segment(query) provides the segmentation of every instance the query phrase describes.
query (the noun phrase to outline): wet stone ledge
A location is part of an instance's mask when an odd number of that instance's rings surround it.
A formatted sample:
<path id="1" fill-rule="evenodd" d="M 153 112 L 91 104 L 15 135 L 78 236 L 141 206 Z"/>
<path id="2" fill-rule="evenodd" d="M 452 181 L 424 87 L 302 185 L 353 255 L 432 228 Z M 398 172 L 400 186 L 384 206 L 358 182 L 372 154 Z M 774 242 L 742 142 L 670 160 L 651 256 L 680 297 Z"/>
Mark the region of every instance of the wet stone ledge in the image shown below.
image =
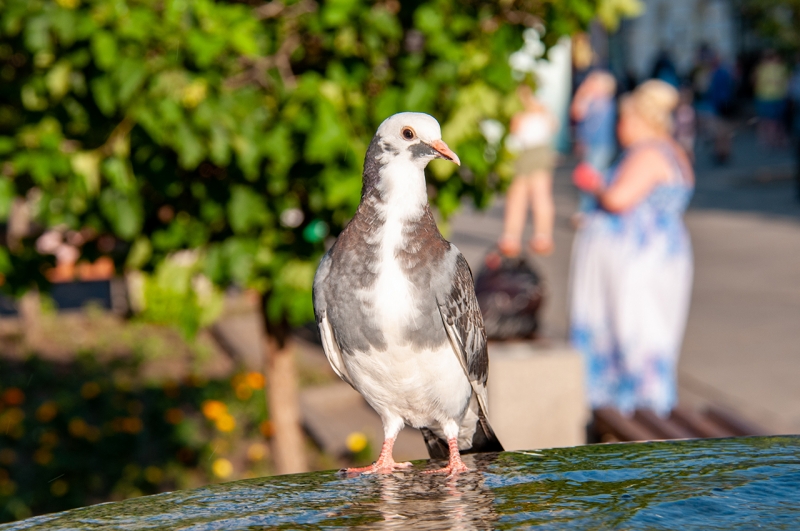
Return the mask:
<path id="1" fill-rule="evenodd" d="M 419 473 L 434 463 L 418 462 L 412 471 L 382 476 L 343 478 L 332 472 L 253 479 L 87 507 L 0 525 L 0 531 L 23 530 L 108 530 L 179 529 L 183 530 L 330 529 L 350 527 L 412 529 L 627 529 L 670 530 L 800 529 L 800 436 L 787 436 L 584 446 L 528 452 L 510 452 L 467 457 L 465 461 L 475 470 L 455 479 Z"/>

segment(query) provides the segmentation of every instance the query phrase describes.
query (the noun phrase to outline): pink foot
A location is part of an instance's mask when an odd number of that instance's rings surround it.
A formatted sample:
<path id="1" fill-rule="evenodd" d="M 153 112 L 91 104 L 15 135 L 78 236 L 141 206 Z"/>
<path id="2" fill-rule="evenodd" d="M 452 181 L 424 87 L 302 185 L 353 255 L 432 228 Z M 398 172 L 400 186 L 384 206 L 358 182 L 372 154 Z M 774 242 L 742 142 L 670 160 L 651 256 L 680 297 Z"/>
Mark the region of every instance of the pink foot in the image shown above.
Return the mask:
<path id="1" fill-rule="evenodd" d="M 412 467 L 412 463 L 408 462 L 399 463 L 394 461 L 392 455 L 392 451 L 394 442 L 394 438 L 384 440 L 380 455 L 377 461 L 371 465 L 364 467 L 360 467 L 343 469 L 341 472 L 347 475 L 374 474 L 381 473 L 391 473 L 395 470 L 400 469 L 404 469 Z"/>
<path id="2" fill-rule="evenodd" d="M 470 470 L 463 462 L 460 456 L 456 437 L 448 440 L 449 451 L 450 455 L 449 464 L 445 467 L 440 469 L 423 471 L 423 473 L 430 474 L 447 474 L 452 477 L 460 473 L 469 471 Z"/>
<path id="3" fill-rule="evenodd" d="M 391 473 L 396 470 L 401 469 L 406 469 L 412 467 L 412 463 L 408 462 L 403 462 L 399 463 L 390 459 L 383 462 L 379 460 L 372 464 L 364 467 L 348 468 L 342 470 L 343 473 L 347 475 L 359 475 L 363 474 L 367 475 L 372 474 L 380 474 Z"/>

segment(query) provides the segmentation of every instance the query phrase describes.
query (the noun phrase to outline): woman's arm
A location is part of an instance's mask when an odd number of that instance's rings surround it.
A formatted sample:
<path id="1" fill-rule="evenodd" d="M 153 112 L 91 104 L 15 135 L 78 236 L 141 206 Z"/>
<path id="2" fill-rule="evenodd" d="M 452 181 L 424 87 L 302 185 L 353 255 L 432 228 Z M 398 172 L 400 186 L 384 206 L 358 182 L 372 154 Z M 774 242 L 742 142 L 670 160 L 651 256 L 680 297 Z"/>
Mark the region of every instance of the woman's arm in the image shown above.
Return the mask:
<path id="1" fill-rule="evenodd" d="M 512 116 L 511 121 L 509 127 L 509 132 L 512 134 L 517 134 L 520 128 L 520 123 L 525 113 L 524 111 L 516 113 Z"/>
<path id="2" fill-rule="evenodd" d="M 610 212 L 619 213 L 632 209 L 647 197 L 656 185 L 667 180 L 669 176 L 669 163 L 663 154 L 655 148 L 641 148 L 626 158 L 619 169 L 617 178 L 609 188 L 597 192 L 597 196 L 601 205 Z"/>

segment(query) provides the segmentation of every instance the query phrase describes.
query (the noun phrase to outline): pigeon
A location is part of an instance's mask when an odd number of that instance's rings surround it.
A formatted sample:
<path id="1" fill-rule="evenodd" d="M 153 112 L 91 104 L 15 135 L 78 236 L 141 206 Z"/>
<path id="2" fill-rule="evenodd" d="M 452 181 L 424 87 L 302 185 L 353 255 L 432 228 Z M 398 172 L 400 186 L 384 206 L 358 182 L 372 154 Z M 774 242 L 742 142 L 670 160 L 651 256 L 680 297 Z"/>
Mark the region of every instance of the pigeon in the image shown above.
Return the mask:
<path id="1" fill-rule="evenodd" d="M 368 467 L 346 469 L 345 473 L 387 473 L 412 466 L 394 461 L 392 451 L 397 434 L 407 425 L 421 430 L 431 459 L 449 459 L 446 467 L 432 471 L 453 475 L 468 470 L 460 454 L 504 450 L 487 419 L 487 389 L 488 359 L 484 324 L 475 294 L 471 270 L 461 252 L 441 236 L 428 202 L 424 169 L 434 158 L 442 158 L 460 165 L 459 157 L 442 141 L 440 125 L 431 115 L 406 112 L 392 115 L 380 125 L 366 152 L 360 203 L 354 215 L 319 264 L 313 283 L 313 300 L 316 319 L 325 355 L 337 375 L 359 392 L 382 419 L 385 439 L 378 460 Z"/>

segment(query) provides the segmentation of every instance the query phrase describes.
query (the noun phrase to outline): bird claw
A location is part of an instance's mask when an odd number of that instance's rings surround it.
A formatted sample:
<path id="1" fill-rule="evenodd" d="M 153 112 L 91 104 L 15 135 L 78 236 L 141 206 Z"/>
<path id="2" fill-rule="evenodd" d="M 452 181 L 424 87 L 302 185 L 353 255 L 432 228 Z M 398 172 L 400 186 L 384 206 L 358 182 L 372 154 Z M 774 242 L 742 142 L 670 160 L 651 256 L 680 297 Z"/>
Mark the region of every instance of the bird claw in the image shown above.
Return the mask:
<path id="1" fill-rule="evenodd" d="M 459 461 L 449 463 L 447 466 L 439 469 L 431 470 L 426 470 L 422 472 L 425 474 L 446 474 L 450 477 L 452 477 L 462 473 L 470 471 L 470 470 L 460 459 Z"/>
<path id="2" fill-rule="evenodd" d="M 397 470 L 407 469 L 413 466 L 411 462 L 404 462 L 398 463 L 393 461 L 381 463 L 376 462 L 371 465 L 363 467 L 349 468 L 341 469 L 339 473 L 348 476 L 380 474 L 389 474 Z"/>

